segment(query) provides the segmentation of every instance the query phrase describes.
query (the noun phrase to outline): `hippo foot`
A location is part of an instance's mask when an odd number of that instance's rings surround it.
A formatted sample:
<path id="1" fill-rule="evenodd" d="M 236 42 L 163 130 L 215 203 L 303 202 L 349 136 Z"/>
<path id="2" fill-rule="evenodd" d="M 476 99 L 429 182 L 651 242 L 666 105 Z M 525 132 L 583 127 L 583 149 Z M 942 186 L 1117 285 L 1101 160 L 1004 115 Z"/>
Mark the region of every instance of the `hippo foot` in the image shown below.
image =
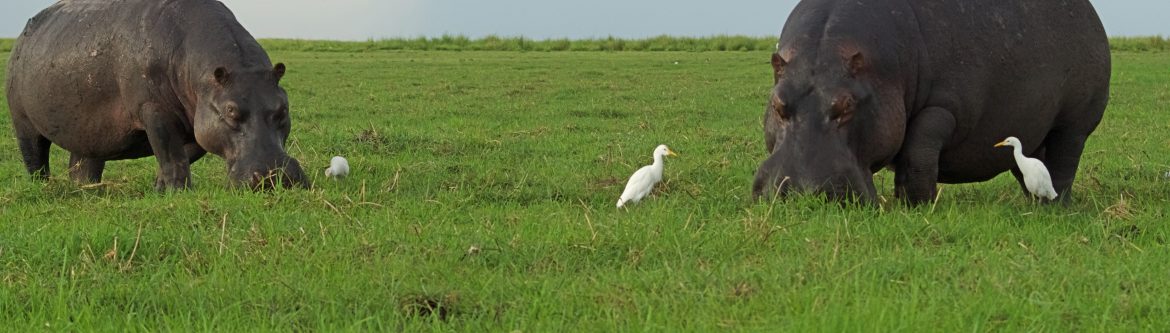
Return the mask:
<path id="1" fill-rule="evenodd" d="M 69 172 L 70 178 L 79 183 L 84 184 L 93 184 L 101 182 L 104 169 L 105 161 L 98 160 L 80 157 L 76 155 L 71 155 Z"/>
<path id="2" fill-rule="evenodd" d="M 171 190 L 178 191 L 187 190 L 192 188 L 189 178 L 185 178 L 173 179 L 169 180 L 162 177 L 157 177 L 156 182 L 155 189 L 160 192 L 165 192 Z"/>

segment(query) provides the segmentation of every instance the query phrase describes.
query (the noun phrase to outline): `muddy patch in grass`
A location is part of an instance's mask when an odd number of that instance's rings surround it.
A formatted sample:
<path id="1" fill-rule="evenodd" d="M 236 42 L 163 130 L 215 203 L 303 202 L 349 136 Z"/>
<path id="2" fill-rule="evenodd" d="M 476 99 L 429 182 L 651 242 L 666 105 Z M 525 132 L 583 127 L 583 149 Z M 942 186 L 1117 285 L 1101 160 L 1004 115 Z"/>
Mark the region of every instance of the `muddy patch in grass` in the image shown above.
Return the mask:
<path id="1" fill-rule="evenodd" d="M 400 299 L 400 309 L 405 315 L 415 317 L 436 317 L 441 320 L 446 321 L 460 312 L 455 308 L 458 301 L 458 296 L 454 294 L 438 295 L 426 295 L 416 294 L 406 296 Z"/>

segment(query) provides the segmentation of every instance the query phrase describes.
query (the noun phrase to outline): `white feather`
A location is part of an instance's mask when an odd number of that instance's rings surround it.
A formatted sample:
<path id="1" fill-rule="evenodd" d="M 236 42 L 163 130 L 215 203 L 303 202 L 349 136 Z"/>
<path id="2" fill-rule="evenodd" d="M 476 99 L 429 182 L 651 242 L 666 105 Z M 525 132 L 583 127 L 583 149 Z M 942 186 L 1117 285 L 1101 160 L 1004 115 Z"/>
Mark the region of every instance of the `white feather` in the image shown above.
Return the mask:
<path id="1" fill-rule="evenodd" d="M 1009 137 L 996 146 L 1013 146 L 1013 154 L 1018 167 L 1023 175 L 1025 187 L 1032 195 L 1050 200 L 1055 199 L 1058 195 L 1054 188 L 1050 174 L 1043 162 L 1037 159 L 1024 156 L 1022 152 L 1022 144 L 1018 138 L 1014 137 Z"/>
<path id="2" fill-rule="evenodd" d="M 619 209 L 627 203 L 636 203 L 650 193 L 654 185 L 659 182 L 662 178 L 664 166 L 664 156 L 676 154 L 665 145 L 659 145 L 655 150 L 653 154 L 654 161 L 653 164 L 642 167 L 635 172 L 630 178 L 616 205 Z"/>
<path id="3" fill-rule="evenodd" d="M 348 175 L 350 170 L 348 163 L 346 159 L 340 156 L 334 156 L 331 160 L 330 167 L 326 169 L 325 173 L 326 177 L 333 178 L 344 178 Z"/>

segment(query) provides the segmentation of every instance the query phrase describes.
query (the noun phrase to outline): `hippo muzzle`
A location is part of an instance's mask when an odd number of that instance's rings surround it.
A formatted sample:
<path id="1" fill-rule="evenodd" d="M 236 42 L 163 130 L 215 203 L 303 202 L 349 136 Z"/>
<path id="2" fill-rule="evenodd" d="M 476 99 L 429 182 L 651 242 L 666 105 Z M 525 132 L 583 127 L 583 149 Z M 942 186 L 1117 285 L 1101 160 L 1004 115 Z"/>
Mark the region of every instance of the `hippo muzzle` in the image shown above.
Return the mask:
<path id="1" fill-rule="evenodd" d="M 834 168 L 829 171 L 811 171 L 807 168 L 793 167 L 776 167 L 766 162 L 757 172 L 753 185 L 753 198 L 759 199 L 774 196 L 781 198 L 797 192 L 803 193 L 824 194 L 827 199 L 846 202 L 851 201 L 857 201 L 863 203 L 873 203 L 876 199 L 876 190 L 870 178 L 856 168 Z"/>
<path id="2" fill-rule="evenodd" d="M 286 188 L 300 187 L 305 188 L 311 188 L 311 183 L 305 174 L 297 159 L 285 155 L 266 158 L 251 158 L 246 161 L 229 162 L 228 169 L 228 174 L 232 185 L 236 187 L 245 187 L 255 190 L 271 190 L 279 187 Z"/>

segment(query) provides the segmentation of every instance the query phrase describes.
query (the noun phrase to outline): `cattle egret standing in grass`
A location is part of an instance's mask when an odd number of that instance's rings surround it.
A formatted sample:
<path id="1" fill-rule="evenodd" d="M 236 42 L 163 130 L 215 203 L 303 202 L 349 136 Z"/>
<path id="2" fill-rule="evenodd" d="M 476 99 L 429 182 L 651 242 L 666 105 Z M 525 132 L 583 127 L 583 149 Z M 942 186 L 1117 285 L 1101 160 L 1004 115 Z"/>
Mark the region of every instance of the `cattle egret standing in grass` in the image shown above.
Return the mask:
<path id="1" fill-rule="evenodd" d="M 1039 159 L 1025 157 L 1022 152 L 1022 145 L 1019 139 L 1015 137 L 1008 137 L 1003 141 L 995 144 L 995 147 L 1012 146 L 1015 160 L 1023 176 L 1024 183 L 1027 190 L 1034 195 L 1049 200 L 1055 199 L 1058 195 L 1054 189 L 1050 175 L 1045 165 Z"/>
<path id="2" fill-rule="evenodd" d="M 654 185 L 662 179 L 665 156 L 678 156 L 665 145 L 659 145 L 654 151 L 653 156 L 654 162 L 637 170 L 630 178 L 616 205 L 619 208 L 623 207 L 627 202 L 637 202 L 650 193 Z"/>
<path id="3" fill-rule="evenodd" d="M 348 163 L 346 159 L 340 156 L 334 156 L 331 160 L 330 167 L 326 169 L 325 173 L 326 177 L 333 178 L 344 178 L 348 175 L 349 171 L 349 167 Z"/>

